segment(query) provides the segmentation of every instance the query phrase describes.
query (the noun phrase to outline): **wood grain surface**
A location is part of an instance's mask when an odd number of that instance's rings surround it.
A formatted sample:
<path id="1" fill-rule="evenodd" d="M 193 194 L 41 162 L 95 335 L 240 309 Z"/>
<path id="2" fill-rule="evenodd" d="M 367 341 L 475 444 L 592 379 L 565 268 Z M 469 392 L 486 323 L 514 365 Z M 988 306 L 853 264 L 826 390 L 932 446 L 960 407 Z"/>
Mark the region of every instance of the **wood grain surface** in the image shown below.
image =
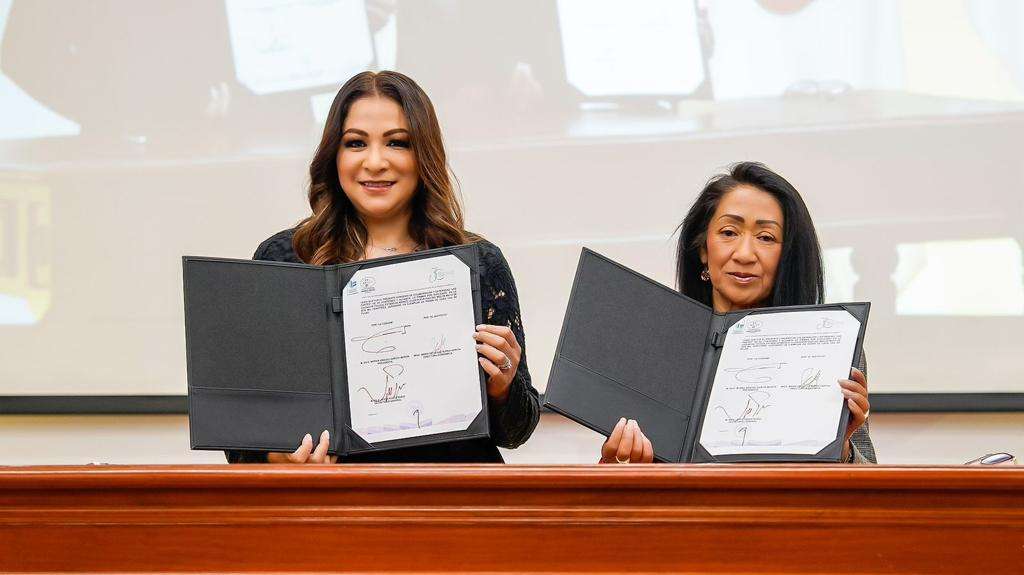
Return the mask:
<path id="1" fill-rule="evenodd" d="M 0 467 L 0 572 L 511 572 L 866 573 L 1024 573 L 1024 468 L 729 465 L 514 466 L 510 465 L 242 466 L 169 466 Z"/>

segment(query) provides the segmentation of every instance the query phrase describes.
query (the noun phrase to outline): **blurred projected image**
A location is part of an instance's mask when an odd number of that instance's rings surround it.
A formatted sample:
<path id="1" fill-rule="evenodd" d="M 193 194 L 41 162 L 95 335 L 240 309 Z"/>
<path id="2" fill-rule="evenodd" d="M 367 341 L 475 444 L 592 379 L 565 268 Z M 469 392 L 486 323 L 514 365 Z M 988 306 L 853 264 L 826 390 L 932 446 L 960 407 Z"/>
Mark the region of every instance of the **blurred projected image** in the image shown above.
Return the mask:
<path id="1" fill-rule="evenodd" d="M 839 104 L 859 94 L 874 96 L 857 102 L 857 107 L 873 109 L 874 116 L 897 117 L 989 111 L 1000 108 L 959 109 L 952 100 L 991 102 L 1024 102 L 1024 53 L 1020 39 L 1024 28 L 1024 7 L 1020 3 L 979 0 L 945 0 L 930 2 L 893 2 L 886 0 L 865 0 L 854 2 L 842 0 L 701 0 L 712 38 L 708 68 L 716 100 L 787 96 L 791 98 L 814 97 Z M 850 109 L 851 116 L 864 115 L 865 110 Z M 916 95 L 918 100 L 907 100 L 908 95 Z"/>
<path id="2" fill-rule="evenodd" d="M 93 0 L 89 2 L 68 2 L 61 0 L 0 0 L 3 35 L 0 56 L 0 97 L 3 104 L 0 138 L 80 134 L 76 147 L 64 146 L 60 152 L 83 162 L 95 157 L 235 157 L 239 154 L 307 154 L 316 124 L 309 97 L 336 88 L 354 73 L 376 66 L 375 31 L 388 21 L 374 16 L 395 9 L 387 0 L 240 0 L 185 2 L 174 0 Z"/>
<path id="3" fill-rule="evenodd" d="M 569 134 L 584 137 L 681 134 L 738 130 L 768 130 L 803 127 L 893 123 L 916 117 L 967 117 L 1024 111 L 1024 6 L 1018 3 L 957 0 L 926 2 L 895 2 L 888 0 L 646 0 L 633 2 L 558 0 L 558 16 L 567 82 L 581 94 L 581 117 L 572 119 Z M 638 104 L 656 102 L 658 110 Z"/>
<path id="4" fill-rule="evenodd" d="M 8 140 L 27 139 L 77 135 L 80 131 L 79 125 L 61 116 L 34 99 L 0 71 L 0 110 L 2 110 L 3 120 L 0 124 L 0 140 Z M 0 0 L 0 62 L 3 62 L 3 40 L 8 18 L 13 0 Z"/>
<path id="5" fill-rule="evenodd" d="M 66 2 L 58 0 L 14 0 L 10 7 L 4 36 L 0 65 L 4 73 L 37 102 L 81 127 L 81 137 L 76 140 L 78 147 L 60 147 L 62 159 L 82 160 L 94 155 L 139 154 L 132 146 L 146 144 L 158 147 L 199 150 L 215 131 L 226 127 L 209 123 L 224 117 L 231 67 L 223 5 L 213 2 L 191 2 L 100 0 L 88 2 Z"/>
<path id="6" fill-rule="evenodd" d="M 976 31 L 991 59 L 995 60 L 994 65 L 1012 80 L 1012 91 L 1018 98 L 1024 90 L 1024 3 L 1014 0 L 995 1 L 991 0 L 967 0 L 966 8 L 972 28 Z"/>
<path id="7" fill-rule="evenodd" d="M 695 92 L 704 80 L 703 58 L 698 34 L 696 8 L 691 2 L 674 0 L 649 0 L 637 2 L 623 2 L 616 0 L 558 0 L 558 12 L 561 28 L 566 74 L 569 82 L 586 96 L 667 95 L 683 96 Z"/>
<path id="8" fill-rule="evenodd" d="M 898 264 L 892 278 L 897 287 L 896 315 L 985 316 L 1024 316 L 1024 257 L 1018 240 L 1010 238 L 897 244 Z"/>
<path id="9" fill-rule="evenodd" d="M 370 68 L 374 61 L 374 50 L 364 0 L 227 0 L 226 5 L 232 48 L 238 81 L 258 95 L 342 83 L 356 73 Z"/>
<path id="10" fill-rule="evenodd" d="M 825 245 L 827 299 L 873 301 L 870 359 L 882 374 L 879 391 L 973 391 L 979 354 L 988 358 L 987 391 L 1022 391 L 1015 333 L 1024 328 L 1022 264 L 1020 139 L 1024 129 L 1024 1 L 977 0 L 0 0 L 0 349 L 18 350 L 0 358 L 0 394 L 184 394 L 180 255 L 251 256 L 256 242 L 306 216 L 309 163 L 338 87 L 357 69 L 395 69 L 414 78 L 432 98 L 464 196 L 467 226 L 506 245 L 511 265 L 526 267 L 521 292 L 537 354 L 538 382 L 555 349 L 580 245 L 594 241 L 599 250 L 671 285 L 669 234 L 708 175 L 737 160 L 760 160 L 788 175 L 806 195 Z M 941 367 L 932 361 L 937 337 L 947 354 Z"/>
<path id="11" fill-rule="evenodd" d="M 44 187 L 30 181 L 0 181 L 0 325 L 28 325 L 38 323 L 50 307 L 51 249 L 49 238 L 50 226 L 50 204 L 49 191 Z"/>
<path id="12" fill-rule="evenodd" d="M 854 267 L 852 257 L 854 248 L 848 247 L 824 249 L 822 253 L 825 279 L 825 301 L 832 303 L 851 302 L 856 301 L 855 288 L 859 277 Z"/>
<path id="13" fill-rule="evenodd" d="M 715 43 L 709 65 L 715 99 L 724 100 L 780 96 L 784 94 L 835 96 L 853 90 L 896 90 L 902 87 L 905 77 L 900 30 L 900 4 L 886 0 L 860 0 L 853 2 L 842 0 L 736 0 L 704 2 Z"/>
<path id="14" fill-rule="evenodd" d="M 551 0 L 517 0 L 513 2 L 489 0 L 398 0 L 396 7 L 396 69 L 416 79 L 433 101 L 446 135 L 464 145 L 532 137 L 539 134 L 561 136 L 579 98 L 578 91 L 569 86 L 565 77 L 556 3 Z"/>

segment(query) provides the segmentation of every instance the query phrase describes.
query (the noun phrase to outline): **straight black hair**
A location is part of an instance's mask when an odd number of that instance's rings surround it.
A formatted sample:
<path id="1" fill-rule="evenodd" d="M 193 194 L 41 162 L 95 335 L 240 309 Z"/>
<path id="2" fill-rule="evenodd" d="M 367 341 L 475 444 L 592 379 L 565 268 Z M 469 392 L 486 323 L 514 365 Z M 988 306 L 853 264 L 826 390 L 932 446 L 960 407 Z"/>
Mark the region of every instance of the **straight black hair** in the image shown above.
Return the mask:
<path id="1" fill-rule="evenodd" d="M 784 216 L 782 251 L 773 288 L 769 300 L 772 306 L 819 304 L 824 301 L 824 281 L 821 251 L 812 219 L 800 194 L 785 178 L 758 162 L 740 162 L 732 166 L 727 173 L 719 174 L 710 179 L 680 225 L 680 234 L 677 249 L 677 287 L 682 293 L 707 305 L 712 306 L 712 287 L 710 282 L 702 280 L 700 276 L 704 266 L 700 257 L 701 249 L 706 247 L 708 225 L 722 197 L 741 185 L 754 187 L 772 195 L 780 205 Z"/>

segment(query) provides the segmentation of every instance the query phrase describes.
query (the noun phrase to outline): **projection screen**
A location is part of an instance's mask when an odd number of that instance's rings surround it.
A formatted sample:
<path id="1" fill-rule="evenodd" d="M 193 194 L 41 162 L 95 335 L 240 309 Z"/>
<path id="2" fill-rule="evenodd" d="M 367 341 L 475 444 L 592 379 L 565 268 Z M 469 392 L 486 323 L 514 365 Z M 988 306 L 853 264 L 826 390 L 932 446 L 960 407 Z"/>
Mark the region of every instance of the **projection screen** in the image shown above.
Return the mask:
<path id="1" fill-rule="evenodd" d="M 737 160 L 761 160 L 784 175 L 804 194 L 826 253 L 828 300 L 873 302 L 866 345 L 872 393 L 1024 392 L 1020 334 L 1024 333 L 1024 159 L 1024 5 L 1010 0 L 725 0 L 719 1 L 615 0 L 151 0 L 0 0 L 0 396 L 182 395 L 186 388 L 180 257 L 185 254 L 249 258 L 260 241 L 305 216 L 307 169 L 333 95 L 348 76 L 365 69 L 396 69 L 417 79 L 436 104 L 471 228 L 503 248 L 518 282 L 534 384 L 543 391 L 581 246 L 587 246 L 672 286 L 676 227 L 706 180 Z"/>

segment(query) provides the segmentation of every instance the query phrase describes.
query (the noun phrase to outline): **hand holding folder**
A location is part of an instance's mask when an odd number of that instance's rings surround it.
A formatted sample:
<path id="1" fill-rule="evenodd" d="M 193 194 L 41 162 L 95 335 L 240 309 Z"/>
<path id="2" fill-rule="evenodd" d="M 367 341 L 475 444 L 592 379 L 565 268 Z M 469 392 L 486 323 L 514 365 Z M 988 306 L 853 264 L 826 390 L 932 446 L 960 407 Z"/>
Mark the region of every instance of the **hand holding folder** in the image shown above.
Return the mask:
<path id="1" fill-rule="evenodd" d="M 478 361 L 473 335 L 475 326 L 482 323 L 478 251 L 474 244 L 331 266 L 195 257 L 183 257 L 190 430 L 193 449 L 227 449 L 278 452 L 304 454 L 310 446 L 308 457 L 351 454 L 490 436 L 484 373 Z M 329 435 L 330 447 L 303 445 Z"/>
<path id="2" fill-rule="evenodd" d="M 755 309 L 720 313 L 593 252 L 583 249 L 545 396 L 547 406 L 607 436 L 622 416 L 636 421 L 653 446 L 655 459 L 672 462 L 783 461 L 840 461 L 850 414 L 837 380 L 850 376 L 850 367 L 859 359 L 869 308 L 867 302 Z"/>

